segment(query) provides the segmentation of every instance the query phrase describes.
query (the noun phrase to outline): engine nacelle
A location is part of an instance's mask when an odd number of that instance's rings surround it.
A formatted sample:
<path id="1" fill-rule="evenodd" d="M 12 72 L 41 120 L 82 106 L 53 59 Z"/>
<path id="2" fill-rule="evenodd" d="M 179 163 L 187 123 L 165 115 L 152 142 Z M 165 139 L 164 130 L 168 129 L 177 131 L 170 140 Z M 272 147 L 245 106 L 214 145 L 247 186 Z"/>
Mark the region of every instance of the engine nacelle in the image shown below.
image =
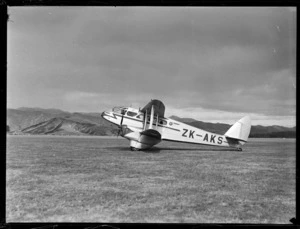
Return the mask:
<path id="1" fill-rule="evenodd" d="M 159 143 L 162 140 L 156 138 L 144 135 L 138 132 L 132 132 L 125 135 L 124 134 L 124 138 L 128 138 L 126 139 L 130 140 L 130 145 L 131 149 L 138 149 L 138 150 L 142 149 L 146 149 L 150 148 L 155 145 Z"/>

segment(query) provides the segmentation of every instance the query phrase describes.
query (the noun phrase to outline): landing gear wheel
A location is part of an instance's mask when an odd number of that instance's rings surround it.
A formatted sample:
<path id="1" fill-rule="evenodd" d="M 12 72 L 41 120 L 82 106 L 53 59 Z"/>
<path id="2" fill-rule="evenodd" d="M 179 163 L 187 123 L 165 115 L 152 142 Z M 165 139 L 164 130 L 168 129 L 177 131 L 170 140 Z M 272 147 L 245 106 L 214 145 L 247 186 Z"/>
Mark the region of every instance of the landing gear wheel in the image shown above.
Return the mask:
<path id="1" fill-rule="evenodd" d="M 237 148 L 237 151 L 242 151 L 242 148 Z"/>
<path id="2" fill-rule="evenodd" d="M 130 147 L 131 151 L 139 151 L 139 149 L 134 147 Z"/>

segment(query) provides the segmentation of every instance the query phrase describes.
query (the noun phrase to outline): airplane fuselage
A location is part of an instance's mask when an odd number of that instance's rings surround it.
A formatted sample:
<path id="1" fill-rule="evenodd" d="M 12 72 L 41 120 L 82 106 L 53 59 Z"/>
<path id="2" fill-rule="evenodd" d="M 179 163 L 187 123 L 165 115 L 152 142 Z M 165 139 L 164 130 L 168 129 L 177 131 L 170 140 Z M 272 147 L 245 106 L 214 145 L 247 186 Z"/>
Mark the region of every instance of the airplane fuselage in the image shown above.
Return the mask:
<path id="1" fill-rule="evenodd" d="M 103 112 L 102 117 L 108 121 L 121 127 L 123 126 L 130 130 L 131 133 L 123 133 L 121 136 L 131 141 L 131 147 L 150 148 L 146 146 L 150 146 L 157 144 L 162 140 L 188 143 L 209 145 L 218 146 L 233 147 L 238 148 L 245 143 L 242 141 L 235 141 L 225 136 L 209 132 L 189 125 L 169 118 L 158 117 L 154 117 L 151 124 L 151 115 L 141 112 L 137 109 L 131 108 L 124 108 L 123 112 L 117 111 Z M 147 137 L 147 142 L 143 145 L 136 145 L 135 141 L 136 142 L 143 144 L 142 140 L 137 140 L 142 136 L 138 134 L 150 128 L 160 133 L 161 137 L 160 141 Z"/>

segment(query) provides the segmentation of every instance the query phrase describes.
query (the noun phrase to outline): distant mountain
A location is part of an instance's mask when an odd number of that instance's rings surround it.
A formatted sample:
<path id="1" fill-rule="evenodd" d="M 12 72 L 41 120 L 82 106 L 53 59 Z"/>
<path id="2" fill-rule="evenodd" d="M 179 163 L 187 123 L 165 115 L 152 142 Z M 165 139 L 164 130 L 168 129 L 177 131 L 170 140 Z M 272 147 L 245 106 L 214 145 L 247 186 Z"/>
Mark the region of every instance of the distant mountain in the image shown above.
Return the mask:
<path id="1" fill-rule="evenodd" d="M 259 125 L 255 126 L 252 126 L 251 129 L 250 136 L 248 137 L 256 138 L 254 137 L 261 138 L 259 137 L 266 138 L 278 137 L 287 138 L 295 138 L 296 136 L 296 127 L 294 127 L 290 128 L 276 125 L 270 126 L 264 126 Z M 198 128 L 206 130 L 213 133 L 220 134 L 225 134 L 227 130 L 232 126 L 228 124 L 218 123 L 208 123 L 191 119 L 191 120 L 174 116 L 171 116 L 170 118 L 187 124 Z"/>
<path id="2" fill-rule="evenodd" d="M 80 122 L 78 118 L 76 122 L 72 117 L 70 118 L 53 118 L 47 121 L 28 127 L 22 130 L 23 133 L 28 134 L 44 134 L 67 135 L 96 135 L 100 136 L 111 135 L 116 135 L 118 131 L 117 128 L 113 128 L 110 126 L 106 126 L 95 124 L 88 122 L 81 121 Z"/>
<path id="3" fill-rule="evenodd" d="M 196 122 L 197 120 L 190 118 L 181 118 L 177 116 L 171 116 L 168 118 L 172 119 L 182 122 L 187 123 Z"/>
<path id="4" fill-rule="evenodd" d="M 52 109 L 30 108 L 19 108 L 17 109 L 8 109 L 7 112 L 7 123 L 10 128 L 10 131 L 19 131 L 27 127 L 43 122 L 55 117 L 63 117 L 71 114 L 68 112 Z"/>
<path id="5" fill-rule="evenodd" d="M 229 129 L 231 125 L 227 124 L 217 123 L 213 123 L 198 121 L 194 119 L 182 118 L 180 118 L 176 116 L 171 116 L 170 118 L 187 124 L 193 126 L 210 132 L 219 134 L 223 134 Z"/>
<path id="6" fill-rule="evenodd" d="M 21 107 L 16 110 L 24 111 L 35 112 L 37 112 L 38 111 L 51 114 L 63 114 L 61 113 L 65 114 L 68 113 L 66 114 L 70 114 L 70 112 L 63 111 L 59 109 L 50 108 L 50 109 L 39 108 L 37 107 L 35 108 Z"/>
<path id="7" fill-rule="evenodd" d="M 27 108 L 19 108 L 17 109 L 8 109 L 7 114 L 7 124 L 10 131 L 9 132 L 13 134 L 44 134 L 67 135 L 116 135 L 118 131 L 118 127 L 108 122 L 102 118 L 100 113 L 72 113 L 63 111 L 56 109 Z"/>
<path id="8" fill-rule="evenodd" d="M 118 127 L 108 122 L 102 118 L 100 113 L 80 113 L 78 112 L 72 113 L 56 109 L 29 108 L 24 107 L 16 109 L 7 109 L 7 131 L 11 134 L 41 134 L 64 135 L 97 135 L 101 136 L 106 135 L 116 135 L 118 131 Z M 258 125 L 251 127 L 250 137 L 271 137 L 292 138 L 296 138 L 296 127 L 291 128 L 280 126 L 262 126 Z M 230 125 L 221 123 L 208 123 L 189 118 L 182 118 L 175 116 L 171 116 L 170 118 L 187 124 L 199 128 L 206 130 L 213 133 L 224 134 L 230 127 Z"/>

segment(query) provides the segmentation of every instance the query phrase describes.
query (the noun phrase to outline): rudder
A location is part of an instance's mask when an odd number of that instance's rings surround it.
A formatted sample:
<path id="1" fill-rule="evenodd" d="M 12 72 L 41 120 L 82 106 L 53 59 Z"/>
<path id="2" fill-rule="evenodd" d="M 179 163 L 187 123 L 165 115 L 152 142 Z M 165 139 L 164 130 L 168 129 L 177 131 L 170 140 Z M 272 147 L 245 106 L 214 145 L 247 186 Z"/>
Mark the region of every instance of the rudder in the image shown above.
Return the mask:
<path id="1" fill-rule="evenodd" d="M 236 122 L 224 135 L 229 138 L 235 139 L 243 142 L 247 142 L 250 133 L 251 127 L 251 120 L 249 116 L 245 116 Z"/>

